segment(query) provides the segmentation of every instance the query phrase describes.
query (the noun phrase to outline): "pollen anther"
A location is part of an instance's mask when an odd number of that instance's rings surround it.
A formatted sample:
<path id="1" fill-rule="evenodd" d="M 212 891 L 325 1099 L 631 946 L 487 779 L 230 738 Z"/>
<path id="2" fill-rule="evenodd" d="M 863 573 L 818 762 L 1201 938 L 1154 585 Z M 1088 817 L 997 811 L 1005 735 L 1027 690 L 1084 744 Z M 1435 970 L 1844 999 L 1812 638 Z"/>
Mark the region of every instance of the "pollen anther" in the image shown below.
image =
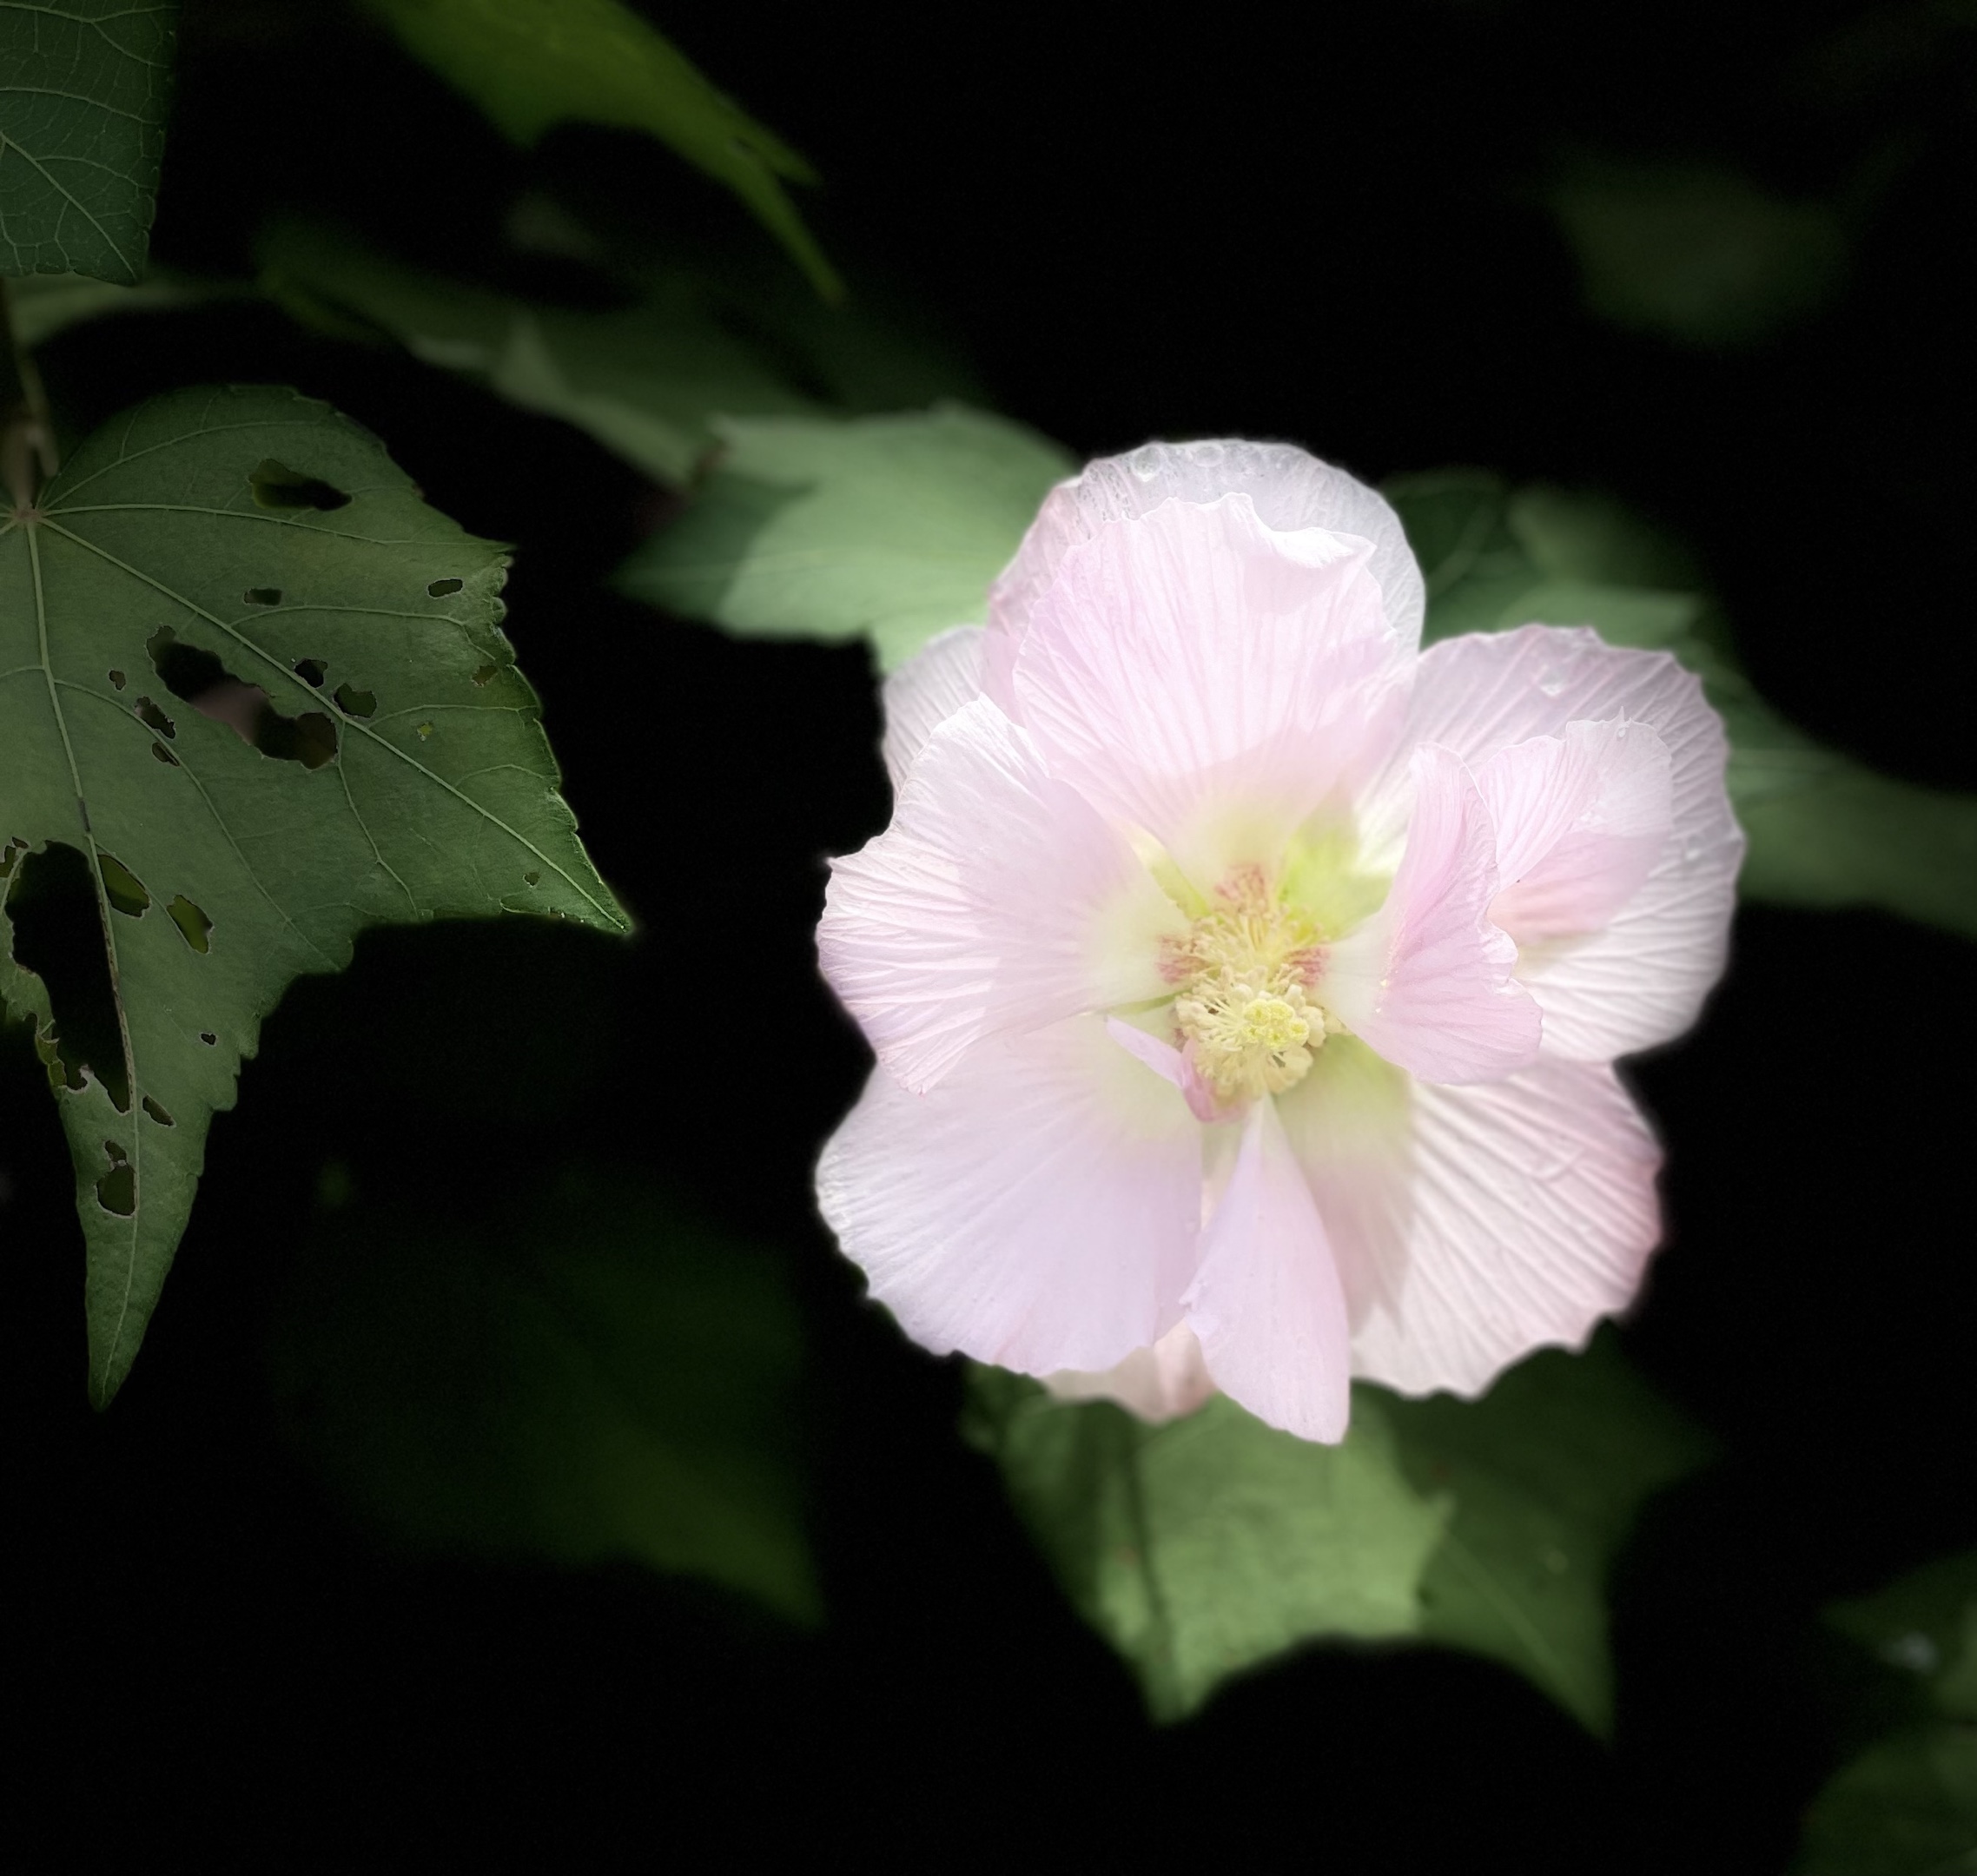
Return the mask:
<path id="1" fill-rule="evenodd" d="M 1196 1071 L 1220 1100 L 1233 1104 L 1285 1091 L 1303 1078 L 1331 1025 L 1310 993 L 1322 957 L 1308 918 L 1281 902 L 1267 881 L 1253 869 L 1239 875 L 1217 893 L 1212 909 L 1197 920 L 1168 959 L 1168 974 L 1177 984 L 1174 1014 Z"/>

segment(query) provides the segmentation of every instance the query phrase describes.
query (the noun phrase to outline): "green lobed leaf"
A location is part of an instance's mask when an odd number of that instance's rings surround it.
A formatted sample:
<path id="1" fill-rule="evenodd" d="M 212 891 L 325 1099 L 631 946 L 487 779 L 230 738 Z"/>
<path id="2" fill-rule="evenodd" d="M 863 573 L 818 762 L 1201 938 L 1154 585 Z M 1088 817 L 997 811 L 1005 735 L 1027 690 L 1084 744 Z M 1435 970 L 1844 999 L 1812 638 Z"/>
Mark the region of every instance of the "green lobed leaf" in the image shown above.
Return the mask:
<path id="1" fill-rule="evenodd" d="M 1446 1531 L 1421 1582 L 1422 1637 L 1492 1657 L 1522 1674 L 1598 1734 L 1610 1729 L 1613 1699 L 1604 1590 L 1608 1569 L 1645 1500 L 1703 1463 L 1709 1450 L 1702 1436 L 1641 1381 L 1603 1334 L 1582 1356 L 1546 1350 L 1505 1373 L 1481 1400 L 1389 1398 L 1386 1408 L 1408 1476 L 1422 1490 L 1445 1493 L 1452 1508 Z"/>
<path id="2" fill-rule="evenodd" d="M 1061 1404 L 1034 1383 L 987 1368 L 975 1370 L 968 1432 L 1001 1466 L 1013 1503 L 1076 1607 L 1134 1668 L 1154 1717 L 1174 1721 L 1198 1708 L 1226 1679 L 1302 1644 L 1331 1641 L 1436 1642 L 1498 1659 L 1527 1677 L 1597 1733 L 1610 1724 L 1611 1693 L 1603 1595 L 1606 1569 L 1644 1498 L 1701 1461 L 1700 1439 L 1638 1381 L 1604 1339 L 1584 1357 L 1544 1352 L 1504 1377 L 1481 1402 L 1407 1401 L 1370 1385 L 1355 1388 L 1351 1432 L 1339 1447 L 1319 1446 L 1264 1426 L 1223 1397 L 1167 1426 L 1147 1427 L 1109 1403 Z"/>
<path id="3" fill-rule="evenodd" d="M 143 270 L 162 155 L 176 10 L 172 0 L 0 0 L 0 275 L 69 272 L 135 285 Z"/>
<path id="4" fill-rule="evenodd" d="M 0 923 L 0 1001 L 34 1018 L 75 1159 L 84 1237 L 91 1395 L 107 1403 L 128 1371 L 191 1207 L 211 1115 L 232 1105 L 240 1061 L 255 1052 L 260 1021 L 296 974 L 341 968 L 364 925 L 531 910 L 624 930 L 627 922 L 579 843 L 530 688 L 499 624 L 506 555 L 429 508 L 374 437 L 324 406 L 282 389 L 177 392 L 138 407 L 90 438 L 33 507 L 0 522 L 0 843 L 11 882 Z M 70 1034 L 44 979 L 53 960 L 20 958 L 20 895 L 38 866 L 64 853 L 92 894 L 114 1023 L 108 1042 Z M 199 693 L 257 740 L 193 704 Z"/>
<path id="5" fill-rule="evenodd" d="M 1977 1872 L 1977 1551 L 1940 1559 L 1875 1593 L 1828 1608 L 1827 1625 L 1856 1647 L 1878 1677 L 1868 1691 L 1885 1734 L 1848 1761 L 1820 1792 L 1805 1816 L 1795 1876 L 1941 1876 Z"/>
<path id="6" fill-rule="evenodd" d="M 1967 935 L 1977 935 L 1977 797 L 1932 789 L 1881 776 L 1789 726 L 1760 698 L 1735 661 L 1722 615 L 1681 552 L 1613 503 L 1538 488 L 1515 490 L 1486 472 L 1451 471 L 1397 479 L 1386 485 L 1423 568 L 1429 599 L 1425 640 L 1535 623 L 1591 625 L 1614 644 L 1668 650 L 1700 675 L 1730 735 L 1729 789 L 1749 843 L 1740 887 L 1751 898 L 1812 907 L 1875 906 Z"/>
<path id="7" fill-rule="evenodd" d="M 1447 1510 L 1405 1478 L 1382 1400 L 1359 1393 L 1351 1438 L 1339 1448 L 1320 1447 L 1263 1425 L 1224 1397 L 1169 1424 L 1148 1427 L 1111 1403 L 1059 1404 L 1035 1384 L 994 1369 L 975 1370 L 970 1433 L 1002 1465 L 1012 1500 L 1080 1612 L 1132 1665 L 1156 1719 L 1175 1721 L 1197 1709 L 1227 1678 L 1313 1638 L 1385 1641 L 1419 1632 L 1418 1584 L 1445 1527 Z"/>
<path id="8" fill-rule="evenodd" d="M 648 133 L 735 193 L 783 245 L 826 298 L 838 297 L 842 284 L 797 215 L 783 186 L 785 180 L 811 183 L 816 177 L 801 157 L 715 89 L 666 38 L 618 0 L 366 0 L 411 52 L 474 102 L 508 138 L 527 147 L 556 122 L 571 120 Z"/>
<path id="9" fill-rule="evenodd" d="M 792 1621 L 815 1622 L 822 1609 L 803 1526 L 797 1392 L 803 1350 L 796 1311 L 774 1258 L 705 1228 L 647 1181 L 577 1168 L 480 1227 L 353 1206 L 327 1215 L 304 1252 L 272 1351 L 272 1377 L 292 1438 L 381 1534 L 413 1549 L 547 1560 L 567 1567 L 628 1558 L 660 1571 L 699 1576 L 751 1597 Z"/>
<path id="10" fill-rule="evenodd" d="M 728 419 L 715 425 L 727 446 L 693 507 L 624 565 L 617 582 L 633 596 L 744 635 L 846 639 L 869 635 L 885 670 L 896 668 L 941 630 L 983 618 L 988 585 L 1007 563 L 1049 488 L 1076 467 L 1063 450 L 1018 424 L 955 404 L 942 404 L 925 412 L 848 420 Z"/>

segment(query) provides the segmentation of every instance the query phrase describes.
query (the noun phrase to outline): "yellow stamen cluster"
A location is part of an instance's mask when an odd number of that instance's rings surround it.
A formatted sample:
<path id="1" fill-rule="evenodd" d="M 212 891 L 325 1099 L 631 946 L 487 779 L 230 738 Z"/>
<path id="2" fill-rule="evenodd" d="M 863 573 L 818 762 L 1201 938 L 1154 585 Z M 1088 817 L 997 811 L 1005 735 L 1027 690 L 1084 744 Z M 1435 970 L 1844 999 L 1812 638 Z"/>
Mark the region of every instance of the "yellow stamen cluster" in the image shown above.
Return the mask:
<path id="1" fill-rule="evenodd" d="M 1222 1101 L 1234 1103 L 1283 1092 L 1304 1077 L 1326 1032 L 1326 1014 L 1308 994 L 1319 960 L 1314 929 L 1309 917 L 1283 902 L 1259 869 L 1247 869 L 1231 879 L 1169 955 L 1168 974 L 1179 986 L 1173 1010 L 1197 1072 Z"/>

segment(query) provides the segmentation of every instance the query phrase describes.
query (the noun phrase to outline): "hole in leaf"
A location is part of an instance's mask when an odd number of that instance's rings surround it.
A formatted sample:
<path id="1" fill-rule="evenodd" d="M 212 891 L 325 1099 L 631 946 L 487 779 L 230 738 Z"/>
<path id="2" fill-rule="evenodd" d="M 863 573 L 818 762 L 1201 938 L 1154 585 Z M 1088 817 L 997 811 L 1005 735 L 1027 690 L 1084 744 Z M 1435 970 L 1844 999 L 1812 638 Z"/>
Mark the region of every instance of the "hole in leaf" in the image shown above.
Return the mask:
<path id="1" fill-rule="evenodd" d="M 155 742 L 150 745 L 152 756 L 165 764 L 176 767 L 180 765 L 177 759 L 162 743 Z"/>
<path id="2" fill-rule="evenodd" d="M 162 626 L 148 639 L 146 649 L 160 679 L 174 695 L 188 703 L 233 680 L 218 657 L 209 651 L 180 642 L 172 626 Z"/>
<path id="3" fill-rule="evenodd" d="M 531 888 L 539 886 L 541 875 L 539 871 L 530 870 L 525 874 L 525 883 Z"/>
<path id="4" fill-rule="evenodd" d="M 164 1127 L 171 1127 L 175 1124 L 168 1111 L 151 1096 L 143 1097 L 142 1104 L 145 1113 L 155 1124 Z"/>
<path id="5" fill-rule="evenodd" d="M 294 719 L 284 718 L 269 708 L 261 720 L 255 741 L 262 754 L 277 759 L 299 761 L 308 770 L 318 770 L 334 758 L 337 750 L 337 733 L 332 719 L 320 712 L 308 712 Z"/>
<path id="6" fill-rule="evenodd" d="M 209 935 L 212 929 L 212 921 L 198 906 L 182 895 L 174 897 L 165 909 L 195 953 L 204 955 L 209 951 Z M 204 1036 L 202 1040 L 212 1041 L 211 1036 Z"/>
<path id="7" fill-rule="evenodd" d="M 140 697 L 134 707 L 134 713 L 149 727 L 168 738 L 175 738 L 175 723 L 149 697 Z"/>
<path id="8" fill-rule="evenodd" d="M 200 1032 L 200 1040 L 205 1045 L 210 1047 L 216 1046 L 217 1037 L 213 1032 Z"/>
<path id="9" fill-rule="evenodd" d="M 3 847 L 0 847 L 0 880 L 7 879 L 11 875 L 17 859 L 28 850 L 25 842 L 16 836 L 9 839 Z"/>
<path id="10" fill-rule="evenodd" d="M 136 1186 L 134 1169 L 111 1141 L 105 1145 L 112 1153 L 112 1165 L 96 1181 L 96 1190 L 99 1204 L 105 1211 L 121 1217 L 129 1217 L 136 1210 Z"/>
<path id="11" fill-rule="evenodd" d="M 121 670 L 113 669 L 109 671 L 108 676 L 114 688 L 120 691 L 124 688 L 127 681 L 126 674 Z"/>
<path id="12" fill-rule="evenodd" d="M 246 742 L 273 759 L 299 761 L 307 769 L 319 769 L 334 758 L 338 746 L 334 725 L 327 717 L 313 711 L 294 719 L 280 714 L 260 685 L 247 684 L 230 674 L 215 654 L 179 641 L 172 626 L 162 626 L 146 645 L 159 676 L 168 688 L 209 719 L 224 723 Z"/>
<path id="13" fill-rule="evenodd" d="M 16 964 L 42 979 L 53 1019 L 35 1043 L 54 1086 L 80 1092 L 92 1075 L 105 1089 L 120 1112 L 129 1112 L 129 1091 L 91 863 L 81 850 L 53 842 L 40 852 L 23 852 L 11 871 L 6 903 L 12 930 L 12 955 Z"/>
<path id="14" fill-rule="evenodd" d="M 374 693 L 357 689 L 346 683 L 334 693 L 334 701 L 345 713 L 357 718 L 367 718 L 374 714 L 378 700 Z"/>
<path id="15" fill-rule="evenodd" d="M 477 669 L 473 677 L 473 682 L 478 686 L 484 687 L 498 675 L 501 667 L 494 664 L 486 664 Z"/>
<path id="16" fill-rule="evenodd" d="M 194 699 L 193 707 L 204 717 L 224 724 L 251 746 L 259 747 L 260 727 L 264 712 L 273 710 L 265 690 L 257 685 L 251 685 L 229 678 Z"/>
<path id="17" fill-rule="evenodd" d="M 426 588 L 429 596 L 438 598 L 449 596 L 462 590 L 464 583 L 460 578 L 435 579 Z"/>
<path id="18" fill-rule="evenodd" d="M 98 863 L 107 895 L 114 910 L 129 916 L 140 917 L 151 905 L 150 895 L 139 880 L 109 853 L 98 851 Z"/>
<path id="19" fill-rule="evenodd" d="M 249 604 L 268 606 L 280 605 L 282 597 L 281 590 L 274 588 L 247 589 L 243 596 L 245 602 Z"/>
<path id="20" fill-rule="evenodd" d="M 262 508 L 279 511 L 311 510 L 330 512 L 349 504 L 350 497 L 323 480 L 304 475 L 272 459 L 263 459 L 250 473 L 248 479 L 255 503 Z"/>
<path id="21" fill-rule="evenodd" d="M 321 688 L 327 675 L 327 665 L 324 660 L 312 658 L 301 658 L 294 664 L 295 671 L 312 687 Z"/>

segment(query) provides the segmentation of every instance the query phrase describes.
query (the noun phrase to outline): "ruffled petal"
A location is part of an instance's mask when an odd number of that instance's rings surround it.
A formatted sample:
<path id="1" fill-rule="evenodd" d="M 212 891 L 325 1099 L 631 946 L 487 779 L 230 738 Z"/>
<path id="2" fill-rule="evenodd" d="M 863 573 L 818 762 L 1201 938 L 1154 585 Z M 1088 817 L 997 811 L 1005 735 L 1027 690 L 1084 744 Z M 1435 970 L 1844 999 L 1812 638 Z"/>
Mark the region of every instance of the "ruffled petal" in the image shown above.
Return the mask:
<path id="1" fill-rule="evenodd" d="M 1332 1443 L 1344 1437 L 1350 1411 L 1351 1351 L 1346 1298 L 1320 1215 L 1271 1100 L 1257 1102 L 1246 1120 L 1233 1172 L 1210 1219 L 1201 1245 L 1200 1268 L 1183 1303 L 1214 1384 L 1266 1423 L 1307 1439 Z"/>
<path id="2" fill-rule="evenodd" d="M 1564 737 L 1574 722 L 1644 723 L 1667 749 L 1670 763 L 1670 830 L 1645 880 L 1593 934 L 1532 939 L 1523 947 L 1517 972 L 1544 1009 L 1545 1052 L 1585 1061 L 1608 1060 L 1669 1040 L 1690 1026 L 1723 967 L 1743 842 L 1723 784 L 1728 750 L 1721 720 L 1704 698 L 1699 680 L 1665 653 L 1614 649 L 1589 630 L 1529 625 L 1511 632 L 1458 637 L 1431 647 L 1420 659 L 1403 749 L 1357 802 L 1362 836 L 1373 852 L 1398 840 L 1411 791 L 1405 748 L 1430 740 L 1455 750 L 1477 773 L 1501 750 L 1537 737 Z"/>
<path id="3" fill-rule="evenodd" d="M 1058 1399 L 1071 1402 L 1101 1398 L 1118 1402 L 1144 1421 L 1160 1424 L 1195 1410 L 1215 1391 L 1193 1327 L 1183 1320 L 1149 1348 L 1140 1349 L 1102 1374 L 1066 1371 L 1042 1377 L 1047 1389 Z"/>
<path id="4" fill-rule="evenodd" d="M 1173 500 L 1131 524 L 1107 528 L 1063 555 L 1055 580 L 1034 607 L 1012 676 L 1017 711 L 1048 768 L 1110 816 L 1149 830 L 1201 886 L 1218 882 L 1199 875 L 1235 863 L 1273 861 L 1291 828 L 1396 731 L 1412 659 L 1385 619 L 1365 540 L 1315 530 L 1279 534 L 1261 523 L 1247 495 L 1232 495 L 1205 507 Z"/>
<path id="5" fill-rule="evenodd" d="M 1279 1105 L 1292 1148 L 1309 1176 L 1352 1298 L 1355 1373 L 1406 1392 L 1480 1393 L 1502 1370 L 1542 1345 L 1581 1346 L 1598 1321 L 1631 1301 L 1662 1231 L 1654 1181 L 1661 1156 L 1650 1128 L 1610 1067 L 1546 1060 L 1507 1080 L 1458 1088 L 1405 1080 L 1338 1038 Z"/>
<path id="6" fill-rule="evenodd" d="M 1570 723 L 1562 737 L 1537 737 L 1497 752 L 1474 776 L 1496 829 L 1500 885 L 1490 917 L 1520 946 L 1542 939 L 1584 935 L 1603 928 L 1648 878 L 1664 846 L 1672 823 L 1671 763 L 1667 748 L 1650 725 L 1610 721 Z"/>
<path id="7" fill-rule="evenodd" d="M 882 751 L 896 794 L 901 789 L 908 769 L 938 725 L 982 694 L 983 629 L 966 624 L 950 630 L 932 639 L 909 661 L 885 680 L 882 695 L 884 721 Z"/>
<path id="8" fill-rule="evenodd" d="M 1370 571 L 1379 589 L 1389 626 L 1407 650 L 1418 646 L 1424 611 L 1423 581 L 1397 514 L 1379 494 L 1353 477 L 1290 445 L 1234 440 L 1206 440 L 1180 444 L 1153 443 L 1119 457 L 1101 459 L 1052 491 L 1011 564 L 991 589 L 991 636 L 1002 642 L 991 653 L 1006 668 L 1039 597 L 1052 584 L 1067 553 L 1113 522 L 1138 520 L 1170 499 L 1204 506 L 1233 492 L 1247 495 L 1264 525 L 1280 533 L 1317 529 L 1361 538 L 1372 544 Z"/>
<path id="9" fill-rule="evenodd" d="M 1412 763 L 1413 809 L 1402 857 L 1382 908 L 1359 930 L 1330 948 L 1317 993 L 1326 1007 L 1386 1060 L 1422 1078 L 1460 1083 L 1501 1077 L 1537 1059 L 1542 1021 L 1531 996 L 1511 979 L 1517 948 L 1488 916 L 1498 889 L 1495 834 L 1488 810 L 1474 781 L 1454 752 L 1432 744 L 1416 750 Z"/>
<path id="10" fill-rule="evenodd" d="M 1116 1047 L 1095 1017 L 1081 1017 L 1032 1035 L 984 1041 L 932 1093 L 915 1096 L 879 1067 L 857 1106 L 825 1148 L 817 1179 L 821 1208 L 841 1245 L 910 1337 L 938 1353 L 955 1351 L 1032 1374 L 1102 1371 L 1158 1341 L 1180 1318 L 1180 1299 L 1194 1268 L 1202 1201 L 1201 1131 L 1177 1091 Z"/>
<path id="11" fill-rule="evenodd" d="M 887 1067 L 909 1087 L 924 1091 L 947 1073 L 972 1042 L 999 1032 L 1033 1030 L 1078 1013 L 1159 996 L 1169 989 L 1158 965 L 1161 939 L 1185 933 L 1186 921 L 1127 846 L 1074 789 L 1044 774 L 1026 739 L 993 704 L 976 699 L 936 727 L 905 777 L 891 827 L 857 854 L 835 862 L 817 939 L 822 969 Z"/>

